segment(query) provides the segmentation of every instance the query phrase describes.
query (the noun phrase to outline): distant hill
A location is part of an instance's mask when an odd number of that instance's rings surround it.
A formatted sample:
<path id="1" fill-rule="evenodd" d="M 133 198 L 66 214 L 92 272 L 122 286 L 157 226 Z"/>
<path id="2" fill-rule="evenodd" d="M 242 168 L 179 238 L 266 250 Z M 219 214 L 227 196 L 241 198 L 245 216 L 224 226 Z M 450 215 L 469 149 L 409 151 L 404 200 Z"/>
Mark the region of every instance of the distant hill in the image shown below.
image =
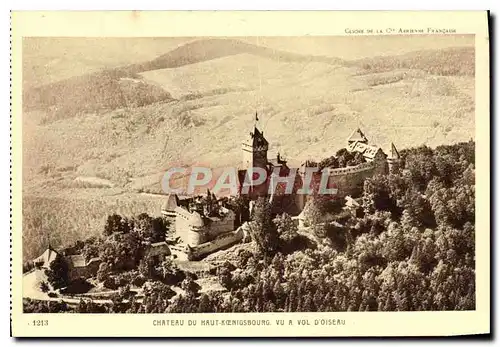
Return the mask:
<path id="1" fill-rule="evenodd" d="M 361 67 L 369 73 L 390 71 L 396 69 L 418 69 L 435 75 L 450 76 L 457 76 L 461 75 L 470 76 L 474 76 L 475 72 L 475 51 L 473 47 L 454 47 L 437 50 L 423 50 L 395 56 L 380 56 L 362 59 L 349 62 L 348 65 Z"/>
<path id="2" fill-rule="evenodd" d="M 203 39 L 183 45 L 153 60 L 138 64 L 133 64 L 113 69 L 107 69 L 97 72 L 78 76 L 26 90 L 23 94 L 23 104 L 25 110 L 42 110 L 50 112 L 49 119 L 58 119 L 75 116 L 80 113 L 89 113 L 107 111 L 119 108 L 144 106 L 159 101 L 167 101 L 173 99 L 167 90 L 142 80 L 138 73 L 159 69 L 174 68 L 233 55 L 245 53 L 267 58 L 281 62 L 321 62 L 331 64 L 342 64 L 342 60 L 337 58 L 309 56 L 285 52 L 230 39 Z"/>
<path id="3" fill-rule="evenodd" d="M 155 102 L 171 100 L 170 94 L 160 87 L 142 81 L 138 75 L 132 74 L 122 69 L 113 69 L 71 78 L 64 80 L 29 89 L 23 93 L 23 106 L 25 110 L 42 110 L 48 112 L 47 119 L 51 120 L 71 117 L 81 113 L 93 113 L 113 110 L 118 108 L 146 106 Z"/>
<path id="4" fill-rule="evenodd" d="M 383 56 L 350 61 L 346 61 L 336 57 L 316 56 L 286 52 L 233 39 L 202 39 L 182 45 L 152 60 L 74 77 L 56 82 L 25 90 L 23 94 L 23 105 L 25 110 L 40 110 L 48 112 L 47 119 L 51 120 L 71 117 L 83 113 L 100 113 L 120 108 L 145 106 L 156 102 L 173 100 L 168 84 L 161 86 L 143 78 L 140 73 L 165 69 L 172 69 L 238 55 L 248 55 L 267 59 L 281 64 L 292 63 L 304 64 L 321 63 L 331 66 L 343 66 L 360 69 L 360 74 L 366 73 L 385 72 L 397 69 L 412 69 L 421 70 L 431 74 L 449 76 L 474 76 L 474 49 L 461 47 L 436 50 L 418 51 L 396 56 Z"/>
<path id="5" fill-rule="evenodd" d="M 130 65 L 127 70 L 134 73 L 167 68 L 174 68 L 224 57 L 233 55 L 246 53 L 282 62 L 298 62 L 302 63 L 313 62 L 319 62 L 338 65 L 345 64 L 344 60 L 334 57 L 304 55 L 282 51 L 266 47 L 256 45 L 232 39 L 202 39 L 181 46 L 151 61 L 139 64 Z"/>

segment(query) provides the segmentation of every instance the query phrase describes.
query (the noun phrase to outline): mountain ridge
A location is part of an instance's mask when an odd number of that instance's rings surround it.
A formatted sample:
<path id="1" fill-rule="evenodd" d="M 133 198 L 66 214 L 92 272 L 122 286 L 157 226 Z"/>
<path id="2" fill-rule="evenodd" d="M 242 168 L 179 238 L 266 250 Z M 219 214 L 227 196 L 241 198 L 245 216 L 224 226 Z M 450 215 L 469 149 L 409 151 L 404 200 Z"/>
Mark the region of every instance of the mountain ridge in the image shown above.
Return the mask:
<path id="1" fill-rule="evenodd" d="M 163 69 L 171 69 L 244 53 L 282 63 L 321 63 L 360 69 L 359 74 L 388 71 L 398 68 L 416 69 L 439 75 L 474 75 L 474 48 L 460 47 L 418 51 L 395 56 L 384 56 L 347 61 L 336 57 L 299 54 L 253 44 L 234 39 L 216 39 L 212 38 L 192 41 L 181 45 L 154 59 L 141 63 L 106 69 L 100 71 L 77 76 L 28 89 L 23 91 L 23 110 L 42 110 L 49 113 L 48 120 L 71 117 L 84 113 L 98 113 L 126 107 L 139 107 L 158 102 L 170 101 L 174 99 L 168 89 L 144 80 L 140 83 L 124 83 L 123 79 L 141 81 L 140 73 Z"/>

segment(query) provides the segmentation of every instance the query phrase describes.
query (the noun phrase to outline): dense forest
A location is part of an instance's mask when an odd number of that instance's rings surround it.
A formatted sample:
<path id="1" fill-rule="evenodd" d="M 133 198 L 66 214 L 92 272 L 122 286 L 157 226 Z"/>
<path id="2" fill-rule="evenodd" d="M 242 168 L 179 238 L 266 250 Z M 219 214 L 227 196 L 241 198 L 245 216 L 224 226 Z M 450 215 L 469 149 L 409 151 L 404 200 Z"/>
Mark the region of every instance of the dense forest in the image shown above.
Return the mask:
<path id="1" fill-rule="evenodd" d="M 133 247 L 141 240 L 156 239 L 169 228 L 158 220 L 142 216 L 143 224 L 125 222 L 118 216 L 110 216 L 103 234 L 104 240 L 84 247 L 88 257 L 99 255 L 104 261 L 97 276 L 114 283 L 106 285 L 120 289 L 110 304 L 98 304 L 84 300 L 75 308 L 62 303 L 25 300 L 25 312 L 135 312 L 139 313 L 164 312 L 246 312 L 375 311 L 475 310 L 475 146 L 473 141 L 431 149 L 425 146 L 401 151 L 400 170 L 396 173 L 375 176 L 366 180 L 356 213 L 345 209 L 343 201 L 321 201 L 313 198 L 308 201 L 305 211 L 305 228 L 300 230 L 289 215 L 274 216 L 267 200 L 258 200 L 251 216 L 253 223 L 250 242 L 246 248 L 238 247 L 226 261 L 219 262 L 213 272 L 226 291 L 211 291 L 200 293 L 196 275 L 181 270 L 170 259 L 161 264 L 152 264 L 142 257 L 139 249 Z M 144 295 L 140 303 L 129 288 L 132 282 L 143 286 Z M 172 290 L 173 286 L 182 288 L 181 295 Z"/>
<path id="2" fill-rule="evenodd" d="M 395 69 L 418 69 L 435 75 L 448 76 L 455 76 L 459 75 L 466 76 L 474 76 L 475 72 L 475 51 L 473 47 L 450 47 L 450 48 L 439 50 L 423 50 L 396 56 L 381 56 L 365 58 L 351 62 L 360 66 L 367 72 L 378 72 L 391 71 Z"/>

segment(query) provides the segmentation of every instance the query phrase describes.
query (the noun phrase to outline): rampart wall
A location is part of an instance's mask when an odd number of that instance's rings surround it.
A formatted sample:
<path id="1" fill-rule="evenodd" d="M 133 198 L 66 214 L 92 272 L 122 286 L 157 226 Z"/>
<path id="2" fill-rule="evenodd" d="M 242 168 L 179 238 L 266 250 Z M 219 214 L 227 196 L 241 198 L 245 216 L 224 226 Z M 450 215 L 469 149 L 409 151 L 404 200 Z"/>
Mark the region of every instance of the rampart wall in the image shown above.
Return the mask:
<path id="1" fill-rule="evenodd" d="M 336 168 L 328 168 L 329 180 L 328 178 L 327 188 L 336 188 L 337 192 L 336 197 L 342 199 L 349 195 L 352 196 L 357 196 L 362 193 L 364 183 L 365 179 L 369 178 L 377 173 L 381 173 L 385 171 L 386 162 L 377 160 L 376 161 L 366 162 L 352 167 Z M 308 195 L 298 195 L 294 198 L 299 211 L 303 209 L 308 199 Z M 321 174 L 319 172 L 316 179 L 319 183 Z M 301 180 L 303 181 L 303 176 L 301 176 Z"/>
<path id="2" fill-rule="evenodd" d="M 215 239 L 210 241 L 191 248 L 191 251 L 188 255 L 188 259 L 193 260 L 198 259 L 204 256 L 224 248 L 232 245 L 238 242 L 243 239 L 243 233 L 241 229 L 237 229 L 239 230 L 234 232 L 229 232 Z"/>
<path id="3" fill-rule="evenodd" d="M 355 196 L 361 193 L 365 179 L 373 176 L 377 168 L 375 162 L 366 162 L 353 167 L 340 168 L 334 169 L 329 169 L 329 176 L 328 187 L 335 187 L 338 189 L 337 196 L 343 198 L 348 195 L 352 195 Z"/>

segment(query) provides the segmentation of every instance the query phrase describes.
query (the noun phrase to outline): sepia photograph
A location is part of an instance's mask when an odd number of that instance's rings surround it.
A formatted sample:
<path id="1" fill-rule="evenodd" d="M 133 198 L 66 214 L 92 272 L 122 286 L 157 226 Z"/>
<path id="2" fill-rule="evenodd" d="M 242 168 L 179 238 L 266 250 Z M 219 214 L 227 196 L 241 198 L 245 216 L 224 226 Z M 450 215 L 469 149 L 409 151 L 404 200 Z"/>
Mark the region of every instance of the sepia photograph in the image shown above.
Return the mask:
<path id="1" fill-rule="evenodd" d="M 94 38 L 23 38 L 23 306 L 25 312 L 130 313 L 265 312 L 475 310 L 475 212 L 474 35 L 425 36 L 398 35 L 389 37 Z"/>
<path id="2" fill-rule="evenodd" d="M 13 134 L 13 286 L 16 335 L 43 336 L 325 336 L 443 335 L 485 333 L 489 306 L 489 133 L 487 41 L 482 35 L 483 16 L 479 13 L 458 13 L 441 23 L 438 16 L 418 12 L 419 25 L 400 25 L 412 13 L 361 14 L 317 13 L 149 13 L 135 11 L 119 13 L 23 15 L 25 23 L 52 23 L 41 34 L 21 26 L 14 41 Z M 285 25 L 303 18 L 310 31 L 266 29 L 280 17 Z M 339 19 L 336 30 L 320 32 L 329 15 Z M 73 19 L 80 29 L 63 34 L 61 29 Z M 148 30 L 169 19 L 170 31 Z M 101 26 L 87 28 L 84 24 L 91 15 Z M 459 26 L 475 20 L 479 28 Z"/>

